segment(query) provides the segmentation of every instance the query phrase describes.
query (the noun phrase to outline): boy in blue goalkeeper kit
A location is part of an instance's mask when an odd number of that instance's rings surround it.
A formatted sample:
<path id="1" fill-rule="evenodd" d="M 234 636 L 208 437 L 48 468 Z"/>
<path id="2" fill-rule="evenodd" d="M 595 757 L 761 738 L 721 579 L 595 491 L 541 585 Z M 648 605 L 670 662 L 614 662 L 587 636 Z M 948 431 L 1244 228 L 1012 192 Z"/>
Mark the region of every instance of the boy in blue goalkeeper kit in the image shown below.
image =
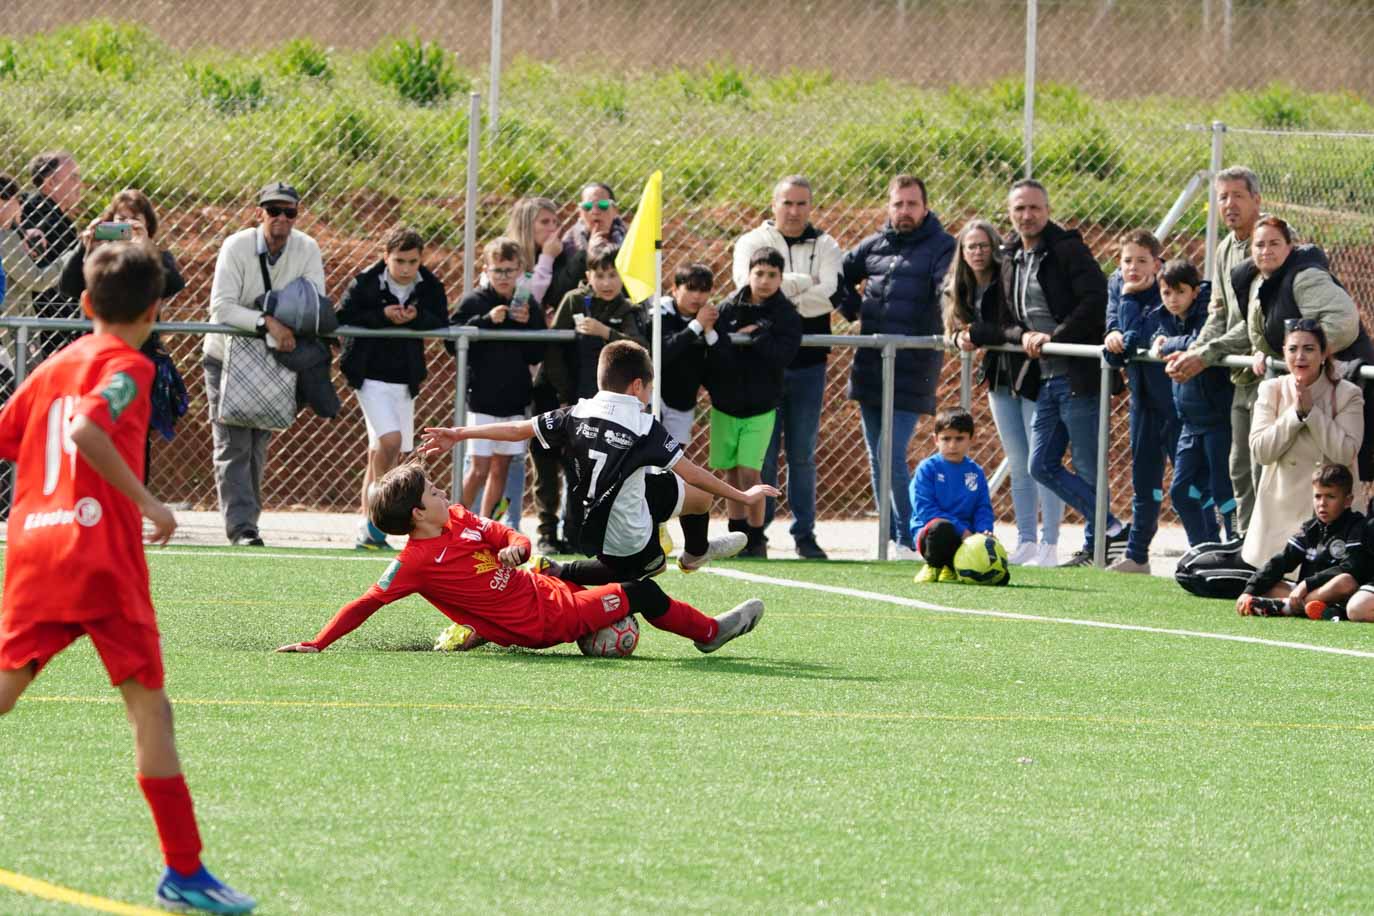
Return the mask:
<path id="1" fill-rule="evenodd" d="M 917 574 L 916 581 L 958 581 L 951 567 L 954 553 L 965 538 L 976 533 L 992 534 L 995 521 L 986 477 L 981 467 L 968 457 L 975 428 L 972 414 L 960 408 L 940 411 L 935 420 L 936 454 L 924 459 L 917 468 L 910 485 L 912 512 L 910 532 L 927 565 Z"/>
<path id="2" fill-rule="evenodd" d="M 1236 503 L 1229 471 L 1231 440 L 1230 414 L 1233 388 L 1228 369 L 1220 366 L 1208 369 L 1186 381 L 1173 383 L 1174 403 L 1182 425 L 1174 457 L 1174 474 L 1170 492 L 1171 502 L 1185 528 L 1190 546 L 1219 540 L 1223 530 L 1227 541 L 1235 538 Z M 1159 287 L 1164 307 L 1150 352 L 1159 357 L 1187 350 L 1196 340 L 1207 317 L 1211 288 L 1191 262 L 1181 259 L 1169 261 L 1159 273 Z"/>
<path id="3" fill-rule="evenodd" d="M 1157 530 L 1163 494 L 1162 487 L 1166 461 L 1173 460 L 1179 434 L 1179 420 L 1174 407 L 1172 385 L 1161 364 L 1134 362 L 1129 358 L 1148 349 L 1156 334 L 1163 309 L 1156 278 L 1161 247 L 1157 239 L 1147 230 L 1134 230 L 1121 235 L 1119 243 L 1119 268 L 1109 279 L 1104 356 L 1109 365 L 1125 366 L 1130 390 L 1130 435 L 1132 459 L 1133 516 L 1125 555 L 1107 567 L 1112 571 L 1149 574 L 1149 546 Z"/>

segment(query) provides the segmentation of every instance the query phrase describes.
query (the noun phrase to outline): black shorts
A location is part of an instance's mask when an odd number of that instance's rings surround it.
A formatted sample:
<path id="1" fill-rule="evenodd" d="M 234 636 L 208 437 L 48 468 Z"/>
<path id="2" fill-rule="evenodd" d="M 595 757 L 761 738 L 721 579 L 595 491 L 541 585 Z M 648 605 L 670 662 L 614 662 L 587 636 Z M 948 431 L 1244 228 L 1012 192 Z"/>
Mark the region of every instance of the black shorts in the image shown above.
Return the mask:
<path id="1" fill-rule="evenodd" d="M 654 527 L 644 548 L 631 556 L 613 556 L 599 553 L 598 557 L 614 574 L 617 581 L 632 581 L 656 575 L 666 569 L 666 556 L 658 534 L 658 527 L 672 519 L 679 513 L 685 493 L 685 488 L 680 478 L 669 470 L 664 473 L 650 473 L 645 476 L 645 498 Z"/>

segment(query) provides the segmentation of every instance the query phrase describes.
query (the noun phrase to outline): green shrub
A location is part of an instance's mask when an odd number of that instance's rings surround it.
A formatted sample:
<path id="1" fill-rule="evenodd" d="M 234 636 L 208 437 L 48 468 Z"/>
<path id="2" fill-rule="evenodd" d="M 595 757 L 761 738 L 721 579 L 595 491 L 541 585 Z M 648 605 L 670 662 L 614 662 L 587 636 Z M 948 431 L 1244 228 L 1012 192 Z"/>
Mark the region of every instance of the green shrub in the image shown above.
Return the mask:
<path id="1" fill-rule="evenodd" d="M 449 246 L 460 244 L 463 236 L 463 229 L 460 215 L 438 206 L 427 204 L 420 204 L 406 209 L 397 223 L 410 226 L 424 239 L 427 247 L 432 245 Z M 482 245 L 483 241 L 479 236 L 478 243 Z"/>
<path id="2" fill-rule="evenodd" d="M 18 79 L 20 71 L 20 55 L 19 44 L 11 39 L 0 39 L 0 79 Z"/>
<path id="3" fill-rule="evenodd" d="M 711 62 L 699 71 L 676 70 L 675 76 L 684 97 L 689 101 L 704 101 L 718 103 L 729 102 L 744 103 L 752 96 L 747 80 L 747 74 L 732 63 L 719 63 Z"/>
<path id="4" fill-rule="evenodd" d="M 443 102 L 457 92 L 466 92 L 470 87 L 470 81 L 455 71 L 449 53 L 434 42 L 422 42 L 417 38 L 412 40 L 394 39 L 386 40 L 371 52 L 368 59 L 368 71 L 375 80 L 394 89 L 400 97 L 415 104 L 428 105 Z"/>
<path id="5" fill-rule="evenodd" d="M 1255 121 L 1253 125 L 1273 129 L 1288 129 L 1309 127 L 1313 98 L 1288 84 L 1276 82 L 1270 84 L 1258 93 L 1239 95 L 1241 110 Z"/>
<path id="6" fill-rule="evenodd" d="M 285 44 L 272 55 L 278 72 L 287 76 L 307 78 L 327 82 L 331 81 L 335 74 L 330 51 L 311 39 L 293 39 Z"/>
<path id="7" fill-rule="evenodd" d="M 129 22 L 117 24 L 104 19 L 97 19 L 57 30 L 52 36 L 53 41 L 65 47 L 74 60 L 100 73 L 117 76 L 129 82 L 163 57 L 168 51 L 145 27 Z"/>
<path id="8" fill-rule="evenodd" d="M 310 142 L 320 146 L 331 148 L 346 158 L 355 161 L 375 158 L 383 147 L 382 129 L 374 119 L 364 112 L 346 103 L 338 103 L 316 110 L 310 117 Z"/>
<path id="9" fill-rule="evenodd" d="M 221 113 L 232 115 L 254 110 L 262 106 L 266 100 L 263 76 L 234 64 L 222 66 L 207 63 L 201 66 L 187 65 L 186 72 L 201 97 Z"/>
<path id="10" fill-rule="evenodd" d="M 573 100 L 576 105 L 589 109 L 606 118 L 623 123 L 626 119 L 628 111 L 629 97 L 628 89 L 623 81 L 608 78 L 596 80 L 576 91 L 573 96 Z"/>
<path id="11" fill-rule="evenodd" d="M 1124 158 L 1119 145 L 1109 130 L 1099 124 L 1059 130 L 1043 131 L 1038 135 L 1036 159 L 1046 163 L 1048 167 L 1063 172 L 1080 174 L 1102 179 L 1108 178 L 1120 170 Z"/>
<path id="12" fill-rule="evenodd" d="M 781 74 L 766 80 L 764 90 L 771 99 L 784 102 L 795 102 L 813 97 L 834 86 L 835 78 L 829 70 L 811 71 L 792 68 Z"/>

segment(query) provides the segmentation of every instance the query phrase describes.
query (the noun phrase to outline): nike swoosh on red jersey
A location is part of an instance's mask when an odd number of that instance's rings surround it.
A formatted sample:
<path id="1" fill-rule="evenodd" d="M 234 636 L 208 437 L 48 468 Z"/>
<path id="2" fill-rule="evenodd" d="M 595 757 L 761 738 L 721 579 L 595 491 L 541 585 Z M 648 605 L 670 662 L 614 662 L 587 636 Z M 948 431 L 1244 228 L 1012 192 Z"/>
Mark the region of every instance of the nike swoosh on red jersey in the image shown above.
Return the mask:
<path id="1" fill-rule="evenodd" d="M 435 564 L 442 562 L 442 561 L 447 550 L 447 546 L 445 546 L 435 558 Z"/>

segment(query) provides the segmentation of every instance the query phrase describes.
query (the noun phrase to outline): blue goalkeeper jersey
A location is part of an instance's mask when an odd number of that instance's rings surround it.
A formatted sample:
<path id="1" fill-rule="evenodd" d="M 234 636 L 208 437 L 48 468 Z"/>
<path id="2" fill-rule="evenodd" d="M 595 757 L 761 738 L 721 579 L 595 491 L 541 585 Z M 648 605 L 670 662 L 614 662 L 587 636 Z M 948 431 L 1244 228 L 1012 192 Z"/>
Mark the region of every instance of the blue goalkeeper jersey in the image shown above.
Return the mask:
<path id="1" fill-rule="evenodd" d="M 981 467 L 971 459 L 965 458 L 961 463 L 950 463 L 937 453 L 921 462 L 909 485 L 912 508 L 910 528 L 913 539 L 927 523 L 936 518 L 948 519 L 964 532 L 992 531 L 995 521 L 986 477 Z"/>

